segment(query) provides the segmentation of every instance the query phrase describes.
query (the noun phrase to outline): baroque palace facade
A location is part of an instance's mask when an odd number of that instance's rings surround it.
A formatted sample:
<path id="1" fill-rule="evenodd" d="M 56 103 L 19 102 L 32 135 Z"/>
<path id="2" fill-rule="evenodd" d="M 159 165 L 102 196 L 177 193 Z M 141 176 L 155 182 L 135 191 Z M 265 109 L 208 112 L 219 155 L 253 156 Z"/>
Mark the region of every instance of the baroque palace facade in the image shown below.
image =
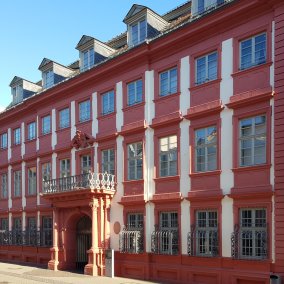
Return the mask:
<path id="1" fill-rule="evenodd" d="M 271 274 L 284 276 L 284 74 L 284 2 L 279 0 L 191 0 L 161 16 L 146 6 L 133 5 L 124 19 L 128 31 L 107 42 L 102 42 L 90 36 L 83 35 L 76 47 L 79 52 L 79 59 L 67 67 L 46 58 L 39 65 L 43 80 L 36 83 L 15 76 L 10 85 L 14 100 L 0 116 L 0 259 L 46 265 L 50 269 L 83 269 L 86 275 L 105 275 L 105 248 L 115 249 L 115 275 L 120 276 L 176 283 L 269 283 Z"/>

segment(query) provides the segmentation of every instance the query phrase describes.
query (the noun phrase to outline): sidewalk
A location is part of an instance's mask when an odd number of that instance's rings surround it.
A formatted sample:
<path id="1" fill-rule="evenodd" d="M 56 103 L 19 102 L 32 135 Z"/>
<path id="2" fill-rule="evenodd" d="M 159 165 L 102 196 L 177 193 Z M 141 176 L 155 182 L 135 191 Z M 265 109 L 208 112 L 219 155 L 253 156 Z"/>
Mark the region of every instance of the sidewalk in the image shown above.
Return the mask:
<path id="1" fill-rule="evenodd" d="M 155 282 L 149 282 L 132 279 L 122 278 L 117 278 L 97 277 L 93 277 L 75 273 L 63 271 L 57 271 L 57 272 L 45 269 L 29 266 L 25 266 L 7 263 L 0 262 L 0 284 L 33 284 L 40 283 L 63 284 L 102 284 L 113 284 L 117 283 L 122 284 L 147 284 Z"/>

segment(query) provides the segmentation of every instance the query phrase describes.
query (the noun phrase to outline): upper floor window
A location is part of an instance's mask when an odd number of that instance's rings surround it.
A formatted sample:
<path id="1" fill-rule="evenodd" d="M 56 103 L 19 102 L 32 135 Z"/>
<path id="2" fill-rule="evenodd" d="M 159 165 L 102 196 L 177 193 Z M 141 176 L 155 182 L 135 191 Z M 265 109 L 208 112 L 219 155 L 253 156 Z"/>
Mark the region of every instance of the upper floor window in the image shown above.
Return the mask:
<path id="1" fill-rule="evenodd" d="M 9 223 L 8 218 L 1 218 L 0 221 L 1 230 L 6 231 L 10 230 L 9 229 Z"/>
<path id="2" fill-rule="evenodd" d="M 242 119 L 239 124 L 239 130 L 240 166 L 248 166 L 262 164 L 266 163 L 266 131 L 267 133 L 266 124 L 266 116 L 262 115 L 258 116 L 244 119 Z"/>
<path id="3" fill-rule="evenodd" d="M 2 149 L 6 149 L 8 146 L 8 137 L 7 133 L 3 133 L 0 138 L 0 148 Z"/>
<path id="4" fill-rule="evenodd" d="M 102 95 L 102 115 L 106 115 L 114 112 L 114 91 L 112 90 L 113 91 L 109 91 L 103 94 Z"/>
<path id="5" fill-rule="evenodd" d="M 159 165 L 160 171 L 160 176 L 162 177 L 169 176 L 173 176 L 177 174 L 177 137 L 178 136 L 174 135 L 173 136 L 165 137 L 160 139 L 159 142 L 159 153 L 160 161 Z"/>
<path id="6" fill-rule="evenodd" d="M 142 179 L 143 171 L 142 172 L 143 166 L 143 149 L 142 142 L 137 142 L 139 143 L 134 143 L 130 144 L 127 146 L 128 152 L 128 180 L 135 180 Z"/>
<path id="7" fill-rule="evenodd" d="M 70 125 L 70 115 L 69 108 L 66 108 L 62 110 L 59 113 L 59 128 L 63 129 L 64 128 L 68 128 Z"/>
<path id="8" fill-rule="evenodd" d="M 43 72 L 43 88 L 49 88 L 53 86 L 54 84 L 54 74 L 53 70 L 50 70 Z"/>
<path id="9" fill-rule="evenodd" d="M 197 10 L 199 14 L 203 12 L 204 12 L 205 6 L 205 0 L 198 0 Z"/>
<path id="10" fill-rule="evenodd" d="M 114 149 L 107 149 L 102 151 L 102 173 L 108 172 L 106 173 L 114 175 L 115 170 L 114 165 L 115 157 L 115 153 Z"/>
<path id="11" fill-rule="evenodd" d="M 45 135 L 50 133 L 51 131 L 51 119 L 50 115 L 48 115 L 42 118 L 42 134 Z"/>
<path id="12" fill-rule="evenodd" d="M 142 102 L 143 86 L 142 79 L 135 81 L 127 84 L 127 90 L 128 104 L 129 106 Z"/>
<path id="13" fill-rule="evenodd" d="M 36 168 L 37 167 L 33 167 L 28 169 L 28 195 L 32 195 L 36 194 L 37 177 Z"/>
<path id="14" fill-rule="evenodd" d="M 36 124 L 37 123 L 33 122 L 29 124 L 28 125 L 28 140 L 32 140 L 36 138 Z"/>
<path id="15" fill-rule="evenodd" d="M 130 26 L 130 44 L 134 46 L 140 43 L 145 41 L 147 32 L 147 24 L 145 19 L 143 19 L 135 23 Z"/>
<path id="16" fill-rule="evenodd" d="M 22 177 L 20 169 L 19 171 L 15 171 L 14 174 L 14 196 L 17 197 L 21 196 L 22 182 Z"/>
<path id="17" fill-rule="evenodd" d="M 250 68 L 251 67 L 262 64 L 266 62 L 267 53 L 266 48 L 267 50 L 266 42 L 267 40 L 266 33 L 263 33 L 244 40 L 240 42 L 240 68 L 241 70 Z"/>
<path id="18" fill-rule="evenodd" d="M 86 101 L 79 103 L 79 121 L 82 122 L 90 120 L 91 116 L 91 113 L 90 108 L 91 110 L 90 104 L 90 100 L 86 100 Z"/>
<path id="19" fill-rule="evenodd" d="M 18 128 L 14 130 L 14 144 L 17 145 L 21 144 L 21 128 Z"/>
<path id="20" fill-rule="evenodd" d="M 21 231 L 22 229 L 22 219 L 19 217 L 15 217 L 17 218 L 13 218 L 13 230 Z"/>
<path id="21" fill-rule="evenodd" d="M 8 176 L 5 172 L 5 174 L 2 174 L 1 177 L 1 198 L 3 198 L 4 199 L 8 197 Z"/>
<path id="22" fill-rule="evenodd" d="M 61 160 L 60 161 L 60 178 L 62 178 L 69 177 L 70 175 L 70 159 L 63 159 Z"/>
<path id="23" fill-rule="evenodd" d="M 214 52 L 198 58 L 197 58 L 195 62 L 196 68 L 196 84 L 200 84 L 213 80 L 217 79 L 217 52 Z"/>
<path id="24" fill-rule="evenodd" d="M 49 181 L 51 178 L 51 163 L 47 162 L 49 163 L 46 163 L 42 164 L 42 180 L 45 181 Z"/>
<path id="25" fill-rule="evenodd" d="M 18 102 L 22 101 L 23 97 L 23 87 L 22 85 L 18 85 L 12 88 L 13 103 L 20 103 Z"/>
<path id="26" fill-rule="evenodd" d="M 210 171 L 218 169 L 217 168 L 217 135 L 216 126 L 213 126 L 205 128 L 199 129 L 195 131 L 195 171 L 200 172 Z"/>
<path id="27" fill-rule="evenodd" d="M 91 156 L 89 155 L 84 155 L 82 156 L 81 157 L 81 174 L 88 174 L 91 170 Z"/>
<path id="28" fill-rule="evenodd" d="M 84 70 L 86 70 L 90 68 L 94 65 L 94 48 L 91 48 L 82 52 L 82 65 L 81 69 Z"/>
<path id="29" fill-rule="evenodd" d="M 169 70 L 163 72 L 159 74 L 160 82 L 160 96 L 166 96 L 172 94 L 177 93 L 177 69 L 176 67 Z"/>

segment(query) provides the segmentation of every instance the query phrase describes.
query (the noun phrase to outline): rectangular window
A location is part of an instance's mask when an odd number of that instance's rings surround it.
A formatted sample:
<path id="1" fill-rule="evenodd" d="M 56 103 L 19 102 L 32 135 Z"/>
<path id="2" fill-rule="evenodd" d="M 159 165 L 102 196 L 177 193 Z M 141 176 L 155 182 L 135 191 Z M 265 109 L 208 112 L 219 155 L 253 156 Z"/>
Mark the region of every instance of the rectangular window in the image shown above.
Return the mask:
<path id="1" fill-rule="evenodd" d="M 52 87 L 54 84 L 54 72 L 51 70 L 49 70 L 43 73 L 43 87 L 44 89 Z"/>
<path id="2" fill-rule="evenodd" d="M 51 178 L 51 163 L 45 163 L 43 164 L 42 165 L 42 180 L 45 181 L 49 181 Z"/>
<path id="3" fill-rule="evenodd" d="M 41 243 L 42 246 L 52 246 L 52 218 L 48 216 L 43 216 L 42 218 L 41 235 L 42 236 Z"/>
<path id="4" fill-rule="evenodd" d="M 102 95 L 102 115 L 106 115 L 114 112 L 114 90 L 107 92 L 103 94 Z"/>
<path id="5" fill-rule="evenodd" d="M 196 230 L 195 234 L 196 250 L 196 255 L 205 256 L 214 256 L 218 255 L 218 216 L 217 211 L 196 211 Z"/>
<path id="6" fill-rule="evenodd" d="M 19 85 L 12 88 L 13 103 L 16 104 L 22 101 L 23 97 L 23 86 L 21 85 Z"/>
<path id="7" fill-rule="evenodd" d="M 91 48 L 82 52 L 82 58 L 83 62 L 81 70 L 83 71 L 88 69 L 92 67 L 94 64 L 94 56 L 95 58 L 94 48 Z"/>
<path id="8" fill-rule="evenodd" d="M 21 171 L 15 171 L 14 174 L 14 196 L 17 197 L 21 196 L 22 184 L 22 182 Z"/>
<path id="9" fill-rule="evenodd" d="M 36 167 L 33 167 L 28 169 L 28 195 L 34 195 L 36 194 L 37 186 L 37 178 Z"/>
<path id="10" fill-rule="evenodd" d="M 68 128 L 70 125 L 70 115 L 69 108 L 66 108 L 64 109 L 59 112 L 59 128 L 61 129 Z"/>
<path id="11" fill-rule="evenodd" d="M 22 229 L 22 219 L 19 217 L 15 218 L 13 218 L 13 229 L 16 230 L 21 231 Z"/>
<path id="12" fill-rule="evenodd" d="M 34 140 L 36 137 L 36 124 L 37 123 L 33 122 L 29 124 L 28 125 L 28 140 Z"/>
<path id="13" fill-rule="evenodd" d="M 266 117 L 264 114 L 259 116 L 243 119 L 241 120 L 239 126 L 239 134 L 240 140 L 239 138 L 240 156 L 240 166 L 249 166 L 261 164 L 266 164 L 266 131 L 267 133 L 266 124 Z"/>
<path id="14" fill-rule="evenodd" d="M 42 134 L 45 135 L 50 133 L 51 131 L 51 119 L 50 115 L 48 115 L 42 118 Z"/>
<path id="15" fill-rule="evenodd" d="M 2 199 L 6 199 L 8 196 L 8 175 L 6 174 L 2 174 L 1 177 L 1 197 Z"/>
<path id="16" fill-rule="evenodd" d="M 106 173 L 114 175 L 115 171 L 114 163 L 115 161 L 115 153 L 114 149 L 107 149 L 102 151 L 102 173 L 108 172 Z"/>
<path id="17" fill-rule="evenodd" d="M 266 209 L 258 208 L 256 209 L 241 209 L 240 212 L 240 258 L 262 259 L 267 258 L 267 224 Z"/>
<path id="18" fill-rule="evenodd" d="M 267 52 L 266 40 L 267 41 L 266 33 L 261 33 L 263 34 L 260 34 L 244 40 L 240 42 L 240 68 L 241 70 L 245 69 L 262 64 L 266 62 Z"/>
<path id="19" fill-rule="evenodd" d="M 160 169 L 160 175 L 161 177 L 178 175 L 177 174 L 177 137 L 178 136 L 174 135 L 173 136 L 165 137 L 160 139 L 159 142 L 159 149 L 160 165 L 159 163 Z"/>
<path id="20" fill-rule="evenodd" d="M 21 144 L 21 128 L 18 128 L 14 130 L 14 144 L 17 145 Z"/>
<path id="21" fill-rule="evenodd" d="M 69 177 L 70 175 L 70 159 L 62 159 L 64 160 L 60 160 L 60 178 Z"/>
<path id="22" fill-rule="evenodd" d="M 131 45 L 134 46 L 140 43 L 145 41 L 147 32 L 147 24 L 145 19 L 142 20 L 137 22 L 130 27 L 131 33 Z"/>
<path id="23" fill-rule="evenodd" d="M 210 171 L 218 169 L 217 168 L 217 133 L 216 126 L 213 126 L 205 128 L 199 129 L 195 131 L 195 171 L 200 172 Z"/>
<path id="24" fill-rule="evenodd" d="M 36 218 L 34 217 L 28 217 L 27 219 L 26 236 L 26 244 L 29 245 L 33 246 L 37 245 L 37 235 L 36 230 L 37 232 L 36 223 Z"/>
<path id="25" fill-rule="evenodd" d="M 129 229 L 139 229 L 143 228 L 143 222 L 144 218 L 142 213 L 129 213 L 127 216 L 127 222 L 128 220 L 127 227 Z"/>
<path id="26" fill-rule="evenodd" d="M 128 155 L 127 159 L 128 161 L 128 180 L 135 180 L 142 179 L 143 171 L 143 147 L 142 142 L 137 142 L 139 143 L 134 143 L 127 145 Z"/>
<path id="27" fill-rule="evenodd" d="M 160 96 L 166 96 L 172 94 L 177 93 L 177 69 L 175 66 L 175 68 L 168 70 L 159 74 L 160 81 Z"/>
<path id="28" fill-rule="evenodd" d="M 127 84 L 127 88 L 128 104 L 129 106 L 134 105 L 138 103 L 142 102 L 143 86 L 142 80 L 141 79 Z"/>
<path id="29" fill-rule="evenodd" d="M 200 57 L 195 60 L 196 70 L 196 85 L 200 84 L 213 80 L 217 79 L 217 69 L 218 59 L 217 52 L 213 52 L 213 53 Z"/>
<path id="30" fill-rule="evenodd" d="M 8 146 L 8 137 L 7 133 L 3 133 L 1 136 L 1 138 L 0 145 L 1 149 L 6 149 Z"/>
<path id="31" fill-rule="evenodd" d="M 89 100 L 79 103 L 79 121 L 82 122 L 90 120 L 91 116 L 90 107 L 90 100 Z"/>
<path id="32" fill-rule="evenodd" d="M 1 230 L 6 231 L 10 230 L 9 229 L 9 225 L 8 218 L 1 218 L 0 221 Z"/>
<path id="33" fill-rule="evenodd" d="M 84 155 L 82 156 L 81 157 L 81 174 L 88 174 L 91 170 L 91 156 L 89 155 Z"/>
<path id="34" fill-rule="evenodd" d="M 198 14 L 200 14 L 204 12 L 205 5 L 204 0 L 197 0 L 198 4 L 197 10 L 198 12 Z"/>

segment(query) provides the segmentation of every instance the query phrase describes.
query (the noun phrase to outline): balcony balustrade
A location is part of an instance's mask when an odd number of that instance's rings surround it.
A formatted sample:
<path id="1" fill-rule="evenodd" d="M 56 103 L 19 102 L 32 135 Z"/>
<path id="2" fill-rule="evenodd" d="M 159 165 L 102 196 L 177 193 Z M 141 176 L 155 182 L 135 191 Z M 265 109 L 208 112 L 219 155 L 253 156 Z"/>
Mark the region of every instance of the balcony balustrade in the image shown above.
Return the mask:
<path id="1" fill-rule="evenodd" d="M 115 176 L 107 173 L 99 173 L 89 172 L 89 173 L 73 176 L 69 176 L 61 178 L 48 180 L 43 182 L 43 194 L 50 194 L 66 192 L 73 191 L 81 189 L 102 190 L 111 191 L 115 192 Z"/>

